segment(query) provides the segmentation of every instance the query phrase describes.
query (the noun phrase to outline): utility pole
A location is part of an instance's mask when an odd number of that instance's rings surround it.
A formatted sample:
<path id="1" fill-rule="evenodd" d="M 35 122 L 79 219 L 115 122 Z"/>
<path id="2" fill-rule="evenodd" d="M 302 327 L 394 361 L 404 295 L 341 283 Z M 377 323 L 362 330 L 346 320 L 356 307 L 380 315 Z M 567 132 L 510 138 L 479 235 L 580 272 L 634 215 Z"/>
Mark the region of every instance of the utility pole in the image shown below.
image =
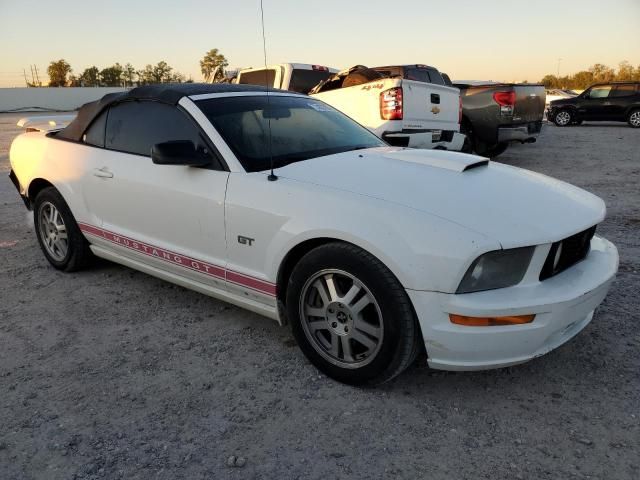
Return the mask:
<path id="1" fill-rule="evenodd" d="M 36 77 L 37 85 L 40 86 L 41 86 L 41 84 L 39 78 L 37 66 L 34 63 L 34 68 Z"/>
<path id="2" fill-rule="evenodd" d="M 31 74 L 32 82 L 33 85 L 36 85 L 35 80 L 33 69 L 33 65 L 30 65 Z"/>

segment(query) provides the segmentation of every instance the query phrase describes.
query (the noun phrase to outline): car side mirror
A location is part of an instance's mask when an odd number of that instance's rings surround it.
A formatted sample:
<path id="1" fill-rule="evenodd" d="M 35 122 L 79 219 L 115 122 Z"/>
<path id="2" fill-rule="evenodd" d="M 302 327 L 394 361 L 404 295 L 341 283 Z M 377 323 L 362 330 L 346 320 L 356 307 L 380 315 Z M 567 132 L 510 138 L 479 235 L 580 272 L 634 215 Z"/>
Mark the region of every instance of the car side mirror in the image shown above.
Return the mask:
<path id="1" fill-rule="evenodd" d="M 197 149 L 193 142 L 188 140 L 178 140 L 160 143 L 153 145 L 151 155 L 154 164 L 163 165 L 203 166 L 211 164 L 212 160 L 211 156 L 205 151 Z"/>

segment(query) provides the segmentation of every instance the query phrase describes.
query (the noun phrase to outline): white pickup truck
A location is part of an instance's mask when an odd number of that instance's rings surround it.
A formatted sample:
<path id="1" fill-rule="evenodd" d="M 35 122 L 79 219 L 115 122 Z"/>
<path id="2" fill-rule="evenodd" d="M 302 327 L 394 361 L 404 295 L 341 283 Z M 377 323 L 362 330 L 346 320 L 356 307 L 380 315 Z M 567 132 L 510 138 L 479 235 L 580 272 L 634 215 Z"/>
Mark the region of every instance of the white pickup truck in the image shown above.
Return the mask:
<path id="1" fill-rule="evenodd" d="M 238 71 L 235 83 L 240 84 L 258 85 L 293 91 L 306 94 L 319 83 L 325 80 L 338 71 L 329 67 L 317 65 L 292 63 L 284 63 L 258 68 L 245 68 Z"/>
<path id="2" fill-rule="evenodd" d="M 335 69 L 308 64 L 280 64 L 265 68 L 240 70 L 236 83 L 265 85 L 306 93 L 331 105 L 349 116 L 392 145 L 419 148 L 433 148 L 460 151 L 464 143 L 464 135 L 459 133 L 461 108 L 459 89 L 449 86 L 389 76 L 360 65 L 337 73 Z M 299 78 L 303 73 L 309 81 L 300 90 Z M 312 75 L 317 80 L 312 89 L 309 85 Z"/>

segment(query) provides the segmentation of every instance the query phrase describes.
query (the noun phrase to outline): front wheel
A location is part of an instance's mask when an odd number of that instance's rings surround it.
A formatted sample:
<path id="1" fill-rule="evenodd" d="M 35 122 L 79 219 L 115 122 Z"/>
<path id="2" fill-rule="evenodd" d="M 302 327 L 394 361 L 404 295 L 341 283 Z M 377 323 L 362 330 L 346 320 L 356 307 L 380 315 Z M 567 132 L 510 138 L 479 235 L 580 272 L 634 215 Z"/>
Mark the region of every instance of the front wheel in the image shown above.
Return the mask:
<path id="1" fill-rule="evenodd" d="M 45 256 L 52 266 L 57 269 L 69 272 L 77 270 L 87 265 L 93 257 L 87 241 L 82 234 L 69 208 L 61 194 L 53 187 L 47 187 L 38 193 L 34 202 L 34 223 L 38 241 Z"/>
<path id="2" fill-rule="evenodd" d="M 561 111 L 557 112 L 553 119 L 554 125 L 562 127 L 569 125 L 574 121 L 572 112 L 566 109 Z"/>
<path id="3" fill-rule="evenodd" d="M 316 367 L 330 377 L 349 384 L 378 384 L 389 380 L 402 372 L 412 363 L 422 347 L 421 334 L 409 299 L 404 289 L 392 273 L 376 258 L 355 246 L 342 243 L 332 243 L 316 248 L 303 257 L 293 270 L 288 283 L 286 303 L 293 334 L 303 352 Z"/>
<path id="4" fill-rule="evenodd" d="M 631 127 L 636 128 L 640 128 L 640 109 L 636 109 L 636 110 L 631 111 L 628 117 L 628 123 Z"/>

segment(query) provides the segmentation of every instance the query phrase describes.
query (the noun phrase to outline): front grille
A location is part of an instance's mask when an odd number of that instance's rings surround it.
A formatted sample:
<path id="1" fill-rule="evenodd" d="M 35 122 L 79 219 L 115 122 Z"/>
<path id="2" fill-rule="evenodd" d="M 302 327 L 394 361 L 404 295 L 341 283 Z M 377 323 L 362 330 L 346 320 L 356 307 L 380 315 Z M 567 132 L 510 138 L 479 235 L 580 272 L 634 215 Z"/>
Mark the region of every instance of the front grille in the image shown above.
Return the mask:
<path id="1" fill-rule="evenodd" d="M 591 240 L 595 234 L 596 225 L 586 230 L 558 242 L 553 243 L 546 259 L 539 278 L 541 282 L 569 268 L 585 258 L 589 252 Z"/>

